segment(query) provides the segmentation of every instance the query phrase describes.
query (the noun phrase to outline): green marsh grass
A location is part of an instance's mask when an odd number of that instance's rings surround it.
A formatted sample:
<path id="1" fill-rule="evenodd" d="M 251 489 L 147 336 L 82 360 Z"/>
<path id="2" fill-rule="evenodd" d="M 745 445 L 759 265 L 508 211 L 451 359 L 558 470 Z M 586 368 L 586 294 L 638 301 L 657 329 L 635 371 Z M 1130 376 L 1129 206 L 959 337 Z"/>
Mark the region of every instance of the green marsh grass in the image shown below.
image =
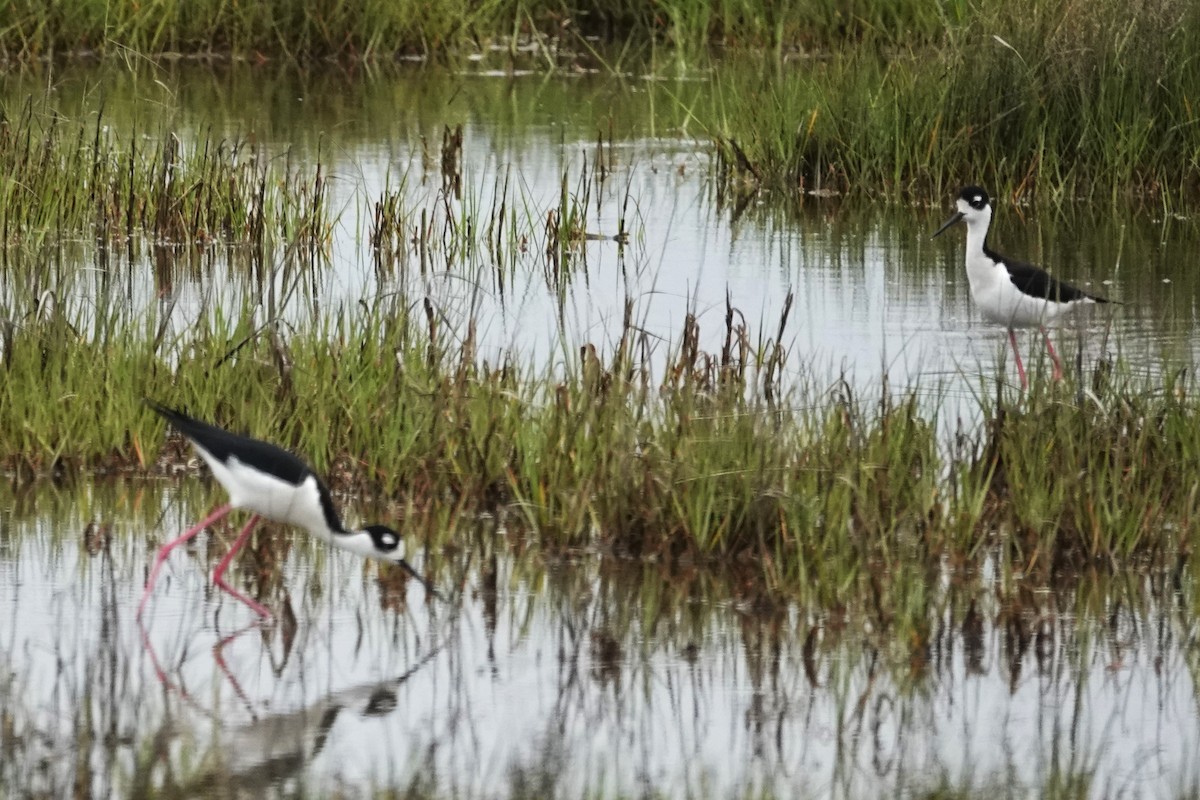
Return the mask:
<path id="1" fill-rule="evenodd" d="M 659 41 L 677 51 L 697 53 L 712 44 L 779 49 L 784 46 L 825 47 L 841 43 L 929 40 L 936 37 L 945 18 L 965 15 L 970 5 L 960 0 L 947 3 L 809 0 L 775 4 L 758 0 L 728 0 L 717 5 L 696 0 L 670 0 L 648 4 L 627 0 L 587 0 L 570 4 L 557 0 L 491 0 L 485 3 L 449 2 L 432 6 L 415 0 L 362 4 L 338 0 L 323 0 L 294 7 L 285 3 L 231 4 L 216 1 L 106 4 L 84 2 L 47 4 L 16 0 L 7 7 L 6 23 L 0 30 L 0 53 L 11 59 L 27 60 L 47 56 L 90 56 L 128 51 L 152 55 L 171 54 L 201 58 L 385 60 L 400 54 L 432 54 L 496 43 L 510 51 L 527 46 L 552 63 L 563 44 L 589 48 L 583 36 L 650 45 Z"/>
<path id="2" fill-rule="evenodd" d="M 1200 133 L 1191 99 L 1200 83 L 1200 8 L 1183 0 L 1165 0 L 1147 6 L 1104 0 L 1095 3 L 973 4 L 960 20 L 949 21 L 935 45 L 902 45 L 882 51 L 866 47 L 838 49 L 826 56 L 765 64 L 761 69 L 718 70 L 714 82 L 727 107 L 713 128 L 723 158 L 737 174 L 749 165 L 772 188 L 878 193 L 924 199 L 971 181 L 1018 195 L 1036 192 L 1056 197 L 1079 196 L 1094 200 L 1135 197 L 1176 206 L 1195 199 L 1200 185 Z"/>
<path id="3" fill-rule="evenodd" d="M 753 173 L 752 184 L 777 190 L 860 192 L 922 201 L 966 182 L 982 182 L 999 191 L 1103 199 L 1124 196 L 1180 207 L 1200 195 L 1200 132 L 1192 99 L 1200 82 L 1200 10 L 1188 0 L 1165 0 L 1133 5 L 1115 0 L 1023 4 L 862 0 L 850 4 L 800 0 L 779 7 L 751 0 L 714 4 L 683 0 L 652 4 L 597 2 L 569 8 L 554 2 L 438 6 L 405 2 L 361 6 L 329 0 L 303 9 L 172 3 L 164 6 L 20 3 L 9 8 L 12 24 L 0 27 L 0 49 L 17 59 L 50 53 L 229 54 L 252 61 L 272 57 L 310 67 L 338 57 L 388 64 L 397 52 L 446 53 L 449 63 L 480 53 L 512 69 L 518 56 L 549 72 L 597 71 L 614 84 L 639 74 L 702 76 L 719 102 L 697 101 L 684 88 L 675 90 L 686 130 L 701 130 L 734 174 Z"/>
<path id="4" fill-rule="evenodd" d="M 757 337 L 730 321 L 722 351 L 702 352 L 696 322 L 688 320 L 662 371 L 652 365 L 645 336 L 631 320 L 610 352 L 585 347 L 575 359 L 541 373 L 513 359 L 490 364 L 477 359 L 471 339 L 432 335 L 424 306 L 382 305 L 334 312 L 312 329 L 288 334 L 258 322 L 251 307 L 208 316 L 179 339 L 161 341 L 155 322 L 96 324 L 95 332 L 78 331 L 54 311 L 11 327 L 5 346 L 0 404 L 0 447 L 7 471 L 26 477 L 88 468 L 152 470 L 165 439 L 162 424 L 139 405 L 142 394 L 302 452 L 340 490 L 368 491 L 397 504 L 409 525 L 443 547 L 447 531 L 483 514 L 500 517 L 517 538 L 548 553 L 586 550 L 700 566 L 743 578 L 747 592 L 765 597 L 803 595 L 824 608 L 870 597 L 877 624 L 908 629 L 929 618 L 929 585 L 944 564 L 975 571 L 990 563 L 1003 575 L 1044 586 L 1081 569 L 1190 569 L 1199 500 L 1200 446 L 1195 388 L 1183 378 L 1157 383 L 1120 374 L 1120 367 L 1103 362 L 1083 383 L 1037 384 L 1029 394 L 980 395 L 984 425 L 948 446 L 915 390 L 859 396 L 845 383 L 782 385 L 778 371 L 791 357 L 778 343 L 787 337 L 786 314 L 771 337 Z"/>
<path id="5" fill-rule="evenodd" d="M 170 129 L 158 129 L 147 137 L 135 129 L 123 135 L 108 126 L 103 109 L 83 120 L 70 120 L 40 101 L 26 100 L 0 104 L 0 168 L 7 178 L 0 184 L 0 236 L 5 248 L 17 245 L 32 251 L 57 248 L 63 240 L 90 239 L 106 250 L 124 251 L 146 241 L 162 245 L 249 245 L 261 252 L 282 240 L 319 251 L 328 246 L 332 221 L 326 204 L 327 182 L 318 157 L 315 167 L 300 167 L 248 140 L 220 139 L 201 134 L 184 142 Z"/>

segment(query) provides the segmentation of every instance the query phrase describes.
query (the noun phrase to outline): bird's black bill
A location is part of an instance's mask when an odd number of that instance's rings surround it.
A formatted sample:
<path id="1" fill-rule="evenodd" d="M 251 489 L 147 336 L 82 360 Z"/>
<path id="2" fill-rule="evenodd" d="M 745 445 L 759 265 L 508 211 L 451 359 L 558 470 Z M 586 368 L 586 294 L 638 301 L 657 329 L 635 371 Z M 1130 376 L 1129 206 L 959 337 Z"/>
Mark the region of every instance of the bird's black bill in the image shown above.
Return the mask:
<path id="1" fill-rule="evenodd" d="M 931 238 L 936 238 L 947 229 L 962 220 L 965 215 L 961 212 L 957 212 L 944 223 L 941 226 L 932 236 Z"/>
<path id="2" fill-rule="evenodd" d="M 426 591 L 428 593 L 440 601 L 444 601 L 444 598 L 437 592 L 426 578 L 416 571 L 414 567 L 405 560 L 401 559 L 397 563 L 422 585 Z"/>

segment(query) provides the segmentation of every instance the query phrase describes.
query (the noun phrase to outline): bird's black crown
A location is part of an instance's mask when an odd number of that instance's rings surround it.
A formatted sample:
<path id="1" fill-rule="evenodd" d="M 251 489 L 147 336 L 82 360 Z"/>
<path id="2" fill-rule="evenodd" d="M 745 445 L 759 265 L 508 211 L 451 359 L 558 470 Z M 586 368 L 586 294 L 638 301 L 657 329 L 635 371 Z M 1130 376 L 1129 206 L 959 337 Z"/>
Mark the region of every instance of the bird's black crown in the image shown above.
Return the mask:
<path id="1" fill-rule="evenodd" d="M 379 552 L 389 553 L 397 549 L 401 542 L 401 535 L 396 531 L 384 525 L 375 524 L 367 526 L 363 530 L 371 537 L 375 547 Z"/>
<path id="2" fill-rule="evenodd" d="M 989 204 L 989 198 L 987 193 L 983 188 L 976 186 L 967 186 L 960 191 L 959 198 L 965 201 L 973 208 L 977 210 L 981 210 Z"/>

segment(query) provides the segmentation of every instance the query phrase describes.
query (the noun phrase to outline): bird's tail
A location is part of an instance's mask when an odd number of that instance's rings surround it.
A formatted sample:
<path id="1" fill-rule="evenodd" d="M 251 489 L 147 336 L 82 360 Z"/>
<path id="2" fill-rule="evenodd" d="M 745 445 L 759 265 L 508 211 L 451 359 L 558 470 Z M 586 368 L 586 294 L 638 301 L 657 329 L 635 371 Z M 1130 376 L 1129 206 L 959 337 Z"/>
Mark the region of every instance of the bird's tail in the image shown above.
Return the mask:
<path id="1" fill-rule="evenodd" d="M 197 419 L 181 411 L 163 405 L 149 398 L 143 397 L 143 402 L 152 409 L 166 419 L 171 426 L 190 438 L 224 431 L 211 424 Z"/>
<path id="2" fill-rule="evenodd" d="M 143 402 L 149 407 L 173 424 L 180 424 L 195 423 L 194 419 L 179 411 L 163 405 L 147 397 L 143 397 Z"/>

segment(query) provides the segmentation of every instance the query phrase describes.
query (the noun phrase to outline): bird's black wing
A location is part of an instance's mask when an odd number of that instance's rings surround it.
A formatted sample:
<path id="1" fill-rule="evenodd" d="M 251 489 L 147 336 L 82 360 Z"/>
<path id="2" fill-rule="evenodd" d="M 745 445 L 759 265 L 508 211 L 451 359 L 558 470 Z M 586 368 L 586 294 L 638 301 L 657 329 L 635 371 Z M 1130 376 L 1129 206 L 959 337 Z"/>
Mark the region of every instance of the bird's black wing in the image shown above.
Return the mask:
<path id="1" fill-rule="evenodd" d="M 1032 297 L 1065 303 L 1074 301 L 1089 300 L 1099 303 L 1110 302 L 1105 298 L 1092 294 L 1055 278 L 1043 270 L 1030 264 L 1002 258 L 1012 283 L 1023 293 Z"/>
<path id="2" fill-rule="evenodd" d="M 233 433 L 148 400 L 147 404 L 166 419 L 181 433 L 221 461 L 228 461 L 231 456 L 236 456 L 239 461 L 256 469 L 276 476 L 294 485 L 299 485 L 313 472 L 301 459 L 280 447 L 270 443 Z"/>
<path id="3" fill-rule="evenodd" d="M 276 476 L 293 485 L 300 486 L 310 475 L 316 479 L 324 514 L 331 530 L 342 531 L 342 525 L 326 485 L 305 462 L 292 453 L 274 444 L 234 433 L 192 417 L 145 398 L 145 403 L 162 416 L 184 436 L 224 463 L 233 455 L 241 462 L 257 470 Z"/>

